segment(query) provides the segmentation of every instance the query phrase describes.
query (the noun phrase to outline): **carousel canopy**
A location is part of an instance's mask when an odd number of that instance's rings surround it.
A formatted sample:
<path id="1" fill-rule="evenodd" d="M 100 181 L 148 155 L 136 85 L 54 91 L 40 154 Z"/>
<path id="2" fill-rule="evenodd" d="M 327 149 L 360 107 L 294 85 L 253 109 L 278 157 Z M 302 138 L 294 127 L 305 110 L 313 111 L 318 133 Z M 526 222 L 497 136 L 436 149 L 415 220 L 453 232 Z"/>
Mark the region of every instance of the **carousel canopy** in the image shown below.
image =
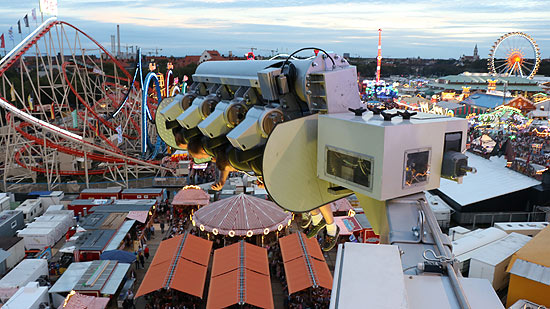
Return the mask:
<path id="1" fill-rule="evenodd" d="M 210 196 L 203 190 L 197 186 L 186 186 L 177 193 L 172 202 L 172 205 L 177 206 L 196 206 L 194 205 L 203 206 L 208 205 L 210 200 Z"/>
<path id="2" fill-rule="evenodd" d="M 233 236 L 249 236 L 261 234 L 267 234 L 272 231 L 280 230 L 285 226 L 289 224 L 292 216 L 291 213 L 286 213 L 279 207 L 275 203 L 249 195 L 241 194 L 229 198 L 220 200 L 198 210 L 194 216 L 195 225 L 201 229 L 212 233 Z"/>

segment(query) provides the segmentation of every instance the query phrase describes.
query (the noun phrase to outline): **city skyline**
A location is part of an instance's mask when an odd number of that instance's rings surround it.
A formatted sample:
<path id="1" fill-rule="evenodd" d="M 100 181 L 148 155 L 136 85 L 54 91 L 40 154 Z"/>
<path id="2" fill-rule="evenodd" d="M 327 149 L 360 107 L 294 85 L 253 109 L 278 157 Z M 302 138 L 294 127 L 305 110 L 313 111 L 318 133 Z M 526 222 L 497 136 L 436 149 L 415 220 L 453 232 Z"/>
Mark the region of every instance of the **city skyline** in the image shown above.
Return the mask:
<path id="1" fill-rule="evenodd" d="M 550 34 L 545 17 L 549 12 L 542 1 L 503 1 L 483 5 L 471 0 L 444 3 L 432 1 L 400 1 L 390 4 L 380 1 L 363 2 L 359 1 L 349 1 L 334 3 L 327 1 L 244 1 L 222 0 L 180 1 L 167 0 L 153 5 L 149 2 L 139 0 L 93 1 L 59 0 L 58 19 L 72 23 L 110 49 L 110 36 L 116 33 L 116 25 L 120 23 L 122 52 L 126 45 L 137 45 L 145 49 L 162 48 L 160 54 L 170 56 L 182 56 L 199 53 L 206 49 L 215 49 L 226 55 L 230 51 L 237 55 L 244 54 L 251 47 L 258 48 L 257 54 L 269 55 L 271 50 L 290 52 L 301 47 L 312 45 L 340 53 L 348 53 L 352 56 L 375 58 L 377 50 L 378 28 L 382 29 L 382 55 L 386 58 L 405 58 L 410 57 L 456 59 L 463 55 L 472 55 L 474 46 L 478 45 L 480 57 L 486 58 L 493 42 L 506 32 L 521 31 L 530 34 L 540 46 L 542 58 L 550 57 Z M 21 0 L 1 10 L 0 33 L 6 33 L 6 44 L 9 48 L 7 33 L 11 25 L 17 33 L 17 22 L 39 5 L 37 0 Z"/>

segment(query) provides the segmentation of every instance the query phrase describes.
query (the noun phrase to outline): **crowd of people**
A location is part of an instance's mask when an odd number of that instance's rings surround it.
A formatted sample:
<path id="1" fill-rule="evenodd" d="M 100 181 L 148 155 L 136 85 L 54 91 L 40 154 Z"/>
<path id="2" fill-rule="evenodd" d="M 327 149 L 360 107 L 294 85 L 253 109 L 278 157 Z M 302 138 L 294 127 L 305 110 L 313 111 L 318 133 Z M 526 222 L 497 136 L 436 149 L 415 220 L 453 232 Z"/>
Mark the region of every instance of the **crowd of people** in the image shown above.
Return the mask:
<path id="1" fill-rule="evenodd" d="M 540 178 L 540 170 L 550 166 L 550 138 L 544 134 L 540 134 L 535 128 L 511 132 L 500 130 L 499 131 L 482 128 L 471 128 L 468 132 L 468 141 L 470 146 L 469 150 L 486 158 L 493 156 L 505 156 L 509 163 L 508 167 L 528 176 L 536 178 Z M 532 164 L 537 164 L 539 168 L 536 167 Z M 485 142 L 482 141 L 485 135 Z"/>
<path id="2" fill-rule="evenodd" d="M 146 295 L 146 302 L 145 309 L 184 309 L 203 308 L 203 300 L 195 296 L 180 292 L 176 290 L 171 290 L 161 289 L 163 290 L 156 291 Z"/>

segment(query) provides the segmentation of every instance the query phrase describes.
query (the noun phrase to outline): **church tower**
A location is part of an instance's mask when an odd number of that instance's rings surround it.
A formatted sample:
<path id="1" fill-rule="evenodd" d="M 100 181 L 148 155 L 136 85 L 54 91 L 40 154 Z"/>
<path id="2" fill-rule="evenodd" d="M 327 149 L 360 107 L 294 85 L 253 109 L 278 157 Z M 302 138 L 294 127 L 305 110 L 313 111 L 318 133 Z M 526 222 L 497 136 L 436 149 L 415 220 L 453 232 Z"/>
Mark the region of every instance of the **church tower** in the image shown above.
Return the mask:
<path id="1" fill-rule="evenodd" d="M 476 43 L 473 54 L 473 59 L 474 61 L 479 60 L 478 49 L 478 48 Z"/>

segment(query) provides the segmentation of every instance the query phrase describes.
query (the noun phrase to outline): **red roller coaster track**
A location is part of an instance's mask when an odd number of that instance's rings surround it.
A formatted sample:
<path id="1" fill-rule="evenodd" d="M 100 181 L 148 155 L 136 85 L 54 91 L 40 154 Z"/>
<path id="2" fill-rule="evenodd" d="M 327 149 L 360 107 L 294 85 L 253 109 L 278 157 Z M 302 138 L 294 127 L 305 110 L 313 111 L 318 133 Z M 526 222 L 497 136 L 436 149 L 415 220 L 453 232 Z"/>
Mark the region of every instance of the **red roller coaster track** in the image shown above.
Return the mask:
<path id="1" fill-rule="evenodd" d="M 47 170 L 41 167 L 30 166 L 21 160 L 21 156 L 25 151 L 29 151 L 31 144 L 43 145 L 63 153 L 78 157 L 86 157 L 94 161 L 122 164 L 142 165 L 151 167 L 160 168 L 157 161 L 150 161 L 138 159 L 134 157 L 126 155 L 91 123 L 88 121 L 84 124 L 106 143 L 111 149 L 89 143 L 82 139 L 76 139 L 63 129 L 58 130 L 46 127 L 32 116 L 12 106 L 11 110 L 17 110 L 16 116 L 26 121 L 17 126 L 12 122 L 15 129 L 22 137 L 33 142 L 19 149 L 15 154 L 15 160 L 20 166 L 41 173 L 47 173 Z M 132 80 L 130 75 L 120 62 L 95 40 L 80 29 L 66 22 L 54 20 L 45 22 L 41 27 L 42 29 L 29 38 L 21 45 L 17 45 L 18 50 L 9 54 L 7 59 L 3 59 L 0 63 L 0 77 L 35 44 L 43 37 L 50 32 L 55 25 L 66 25 L 87 38 L 97 46 L 123 74 L 125 77 L 106 76 L 115 80 L 128 82 Z M 62 66 L 62 70 L 65 81 L 78 100 L 90 113 L 92 117 L 109 129 L 116 133 L 116 127 L 97 113 L 93 106 L 88 103 L 77 91 L 68 78 L 67 65 L 80 65 L 74 62 L 65 61 Z M 30 133 L 25 129 L 32 126 L 41 127 L 63 138 L 76 142 L 82 146 L 89 148 L 95 152 L 74 149 L 37 136 Z M 141 128 L 130 116 L 130 124 L 137 134 L 122 133 L 123 137 L 134 140 L 139 136 Z M 58 174 L 67 176 L 74 175 L 84 175 L 85 171 L 67 171 L 59 170 Z M 93 169 L 86 172 L 90 175 L 104 174 L 108 169 Z M 108 99 L 112 102 L 116 102 L 115 98 L 107 92 L 98 102 Z M 108 86 L 118 88 L 122 85 L 115 83 L 104 83 L 104 89 Z M 86 121 L 83 112 L 79 112 L 78 116 L 82 121 Z M 137 82 L 134 86 L 136 92 L 140 90 Z M 121 115 L 129 117 L 126 111 Z M 111 107 L 116 110 L 119 105 Z M 132 104 L 140 102 L 128 102 Z M 1 100 L 8 101 L 0 97 Z M 26 115 L 30 117 L 20 117 Z"/>

